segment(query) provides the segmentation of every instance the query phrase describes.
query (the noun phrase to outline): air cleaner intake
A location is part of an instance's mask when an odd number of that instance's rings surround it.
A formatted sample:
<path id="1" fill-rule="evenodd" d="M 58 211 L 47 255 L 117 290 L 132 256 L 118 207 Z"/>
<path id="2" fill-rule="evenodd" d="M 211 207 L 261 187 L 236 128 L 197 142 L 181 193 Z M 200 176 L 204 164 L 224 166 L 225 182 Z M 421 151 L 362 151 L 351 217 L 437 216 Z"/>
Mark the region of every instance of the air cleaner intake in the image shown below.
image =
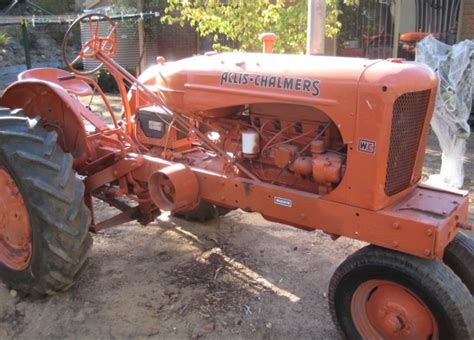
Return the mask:
<path id="1" fill-rule="evenodd" d="M 182 164 L 175 164 L 164 168 L 152 174 L 148 181 L 148 185 L 151 198 L 153 201 L 160 209 L 168 211 L 185 211 L 190 210 L 198 204 L 199 198 L 199 184 L 195 174 L 194 174 L 190 168 Z"/>

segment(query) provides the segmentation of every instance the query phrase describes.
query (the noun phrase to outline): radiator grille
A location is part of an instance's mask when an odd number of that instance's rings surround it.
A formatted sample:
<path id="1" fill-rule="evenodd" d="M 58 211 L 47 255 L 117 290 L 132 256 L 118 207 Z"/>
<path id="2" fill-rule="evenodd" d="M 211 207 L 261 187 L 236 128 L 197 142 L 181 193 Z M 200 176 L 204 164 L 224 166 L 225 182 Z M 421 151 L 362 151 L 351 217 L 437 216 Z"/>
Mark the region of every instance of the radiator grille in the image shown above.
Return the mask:
<path id="1" fill-rule="evenodd" d="M 387 196 L 393 195 L 402 191 L 411 185 L 411 180 L 415 164 L 427 110 L 430 98 L 431 90 L 425 90 L 416 92 L 406 93 L 397 98 L 394 104 L 391 132 L 385 187 L 384 191 Z"/>

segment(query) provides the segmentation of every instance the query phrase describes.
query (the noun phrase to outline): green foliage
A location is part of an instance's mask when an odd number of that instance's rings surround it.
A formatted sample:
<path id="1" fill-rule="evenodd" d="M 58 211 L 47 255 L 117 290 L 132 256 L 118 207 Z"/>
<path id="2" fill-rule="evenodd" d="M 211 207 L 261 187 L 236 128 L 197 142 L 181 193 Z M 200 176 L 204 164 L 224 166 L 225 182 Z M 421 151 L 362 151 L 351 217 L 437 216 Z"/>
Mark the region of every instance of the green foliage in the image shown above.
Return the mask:
<path id="1" fill-rule="evenodd" d="M 5 33 L 0 33 L 0 47 L 2 47 L 6 46 L 10 43 L 11 39 L 12 38 Z"/>
<path id="2" fill-rule="evenodd" d="M 306 44 L 307 10 L 307 0 L 255 0 L 251 1 L 235 0 L 167 0 L 168 4 L 162 21 L 169 24 L 178 23 L 182 25 L 188 23 L 195 28 L 200 35 L 212 37 L 215 49 L 223 51 L 231 49 L 230 44 L 221 41 L 237 41 L 241 50 L 256 51 L 261 49 L 261 43 L 258 39 L 258 35 L 263 32 L 275 32 L 279 37 L 275 44 L 275 51 L 283 53 L 304 53 Z M 326 19 L 326 35 L 331 38 L 339 32 L 341 25 L 337 19 L 340 12 L 338 8 L 338 0 L 326 0 L 328 9 Z M 341 0 L 345 5 L 357 5 L 359 0 Z"/>

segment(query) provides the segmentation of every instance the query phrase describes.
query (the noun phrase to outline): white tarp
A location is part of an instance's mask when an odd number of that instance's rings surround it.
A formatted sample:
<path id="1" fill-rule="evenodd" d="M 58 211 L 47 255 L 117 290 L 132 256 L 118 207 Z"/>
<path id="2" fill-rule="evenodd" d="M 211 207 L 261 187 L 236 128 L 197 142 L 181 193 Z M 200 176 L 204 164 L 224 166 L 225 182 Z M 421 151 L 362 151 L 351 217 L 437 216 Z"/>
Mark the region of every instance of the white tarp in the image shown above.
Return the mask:
<path id="1" fill-rule="evenodd" d="M 439 186 L 459 189 L 463 186 L 464 178 L 463 159 L 466 148 L 466 141 L 471 132 L 468 121 L 472 105 L 474 66 L 474 40 L 466 40 L 452 46 L 442 43 L 430 35 L 418 43 L 416 47 L 416 61 L 426 64 L 436 72 L 439 80 L 439 85 L 434 113 L 431 123 L 431 127 L 438 138 L 442 153 L 442 162 L 439 175 L 430 176 L 428 183 Z"/>

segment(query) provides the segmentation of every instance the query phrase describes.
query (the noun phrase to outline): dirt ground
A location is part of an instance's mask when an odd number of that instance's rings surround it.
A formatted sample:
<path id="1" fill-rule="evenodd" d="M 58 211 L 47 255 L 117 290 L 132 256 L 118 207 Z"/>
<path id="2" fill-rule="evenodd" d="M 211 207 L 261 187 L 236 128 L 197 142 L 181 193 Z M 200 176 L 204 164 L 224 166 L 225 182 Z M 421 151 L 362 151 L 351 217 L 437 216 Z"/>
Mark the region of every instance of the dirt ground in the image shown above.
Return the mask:
<path id="1" fill-rule="evenodd" d="M 40 299 L 14 297 L 4 285 L 0 284 L 0 338 L 144 338 L 269 339 L 319 339 L 338 338 L 329 314 L 326 296 L 328 283 L 334 270 L 347 256 L 363 246 L 362 242 L 341 238 L 334 242 L 322 232 L 307 232 L 263 220 L 259 215 L 234 211 L 223 217 L 205 224 L 187 222 L 164 214 L 155 222 L 144 228 L 136 223 L 129 223 L 94 236 L 94 244 L 88 265 L 75 286 L 69 291 L 61 295 Z M 466 174 L 465 187 L 474 195 L 474 138 L 470 137 L 465 165 Z M 425 165 L 425 174 L 434 174 L 440 162 L 436 138 L 431 135 Z M 105 204 L 97 202 L 98 219 L 111 215 L 115 211 Z M 474 222 L 474 206 L 471 210 L 470 223 Z"/>

